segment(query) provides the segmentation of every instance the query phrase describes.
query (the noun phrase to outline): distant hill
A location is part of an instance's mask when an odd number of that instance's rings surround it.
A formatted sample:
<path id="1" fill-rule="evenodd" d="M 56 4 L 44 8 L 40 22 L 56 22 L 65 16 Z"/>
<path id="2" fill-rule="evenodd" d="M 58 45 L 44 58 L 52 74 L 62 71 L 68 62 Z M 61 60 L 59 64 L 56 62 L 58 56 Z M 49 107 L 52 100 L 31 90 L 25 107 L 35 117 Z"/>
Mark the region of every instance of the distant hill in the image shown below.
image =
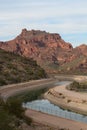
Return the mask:
<path id="1" fill-rule="evenodd" d="M 4 42 L 0 42 L 0 48 L 5 50 L 8 51 L 12 52 L 16 54 L 18 54 L 24 57 L 31 58 L 37 61 L 38 65 L 39 65 L 43 68 L 44 68 L 47 73 L 57 73 L 82 74 L 87 74 L 87 45 L 84 44 L 78 47 L 74 48 L 73 47 L 71 44 L 64 41 L 59 34 L 53 33 L 49 33 L 44 31 L 36 30 L 32 30 L 28 31 L 27 29 L 23 29 L 20 35 L 19 35 L 14 39 L 10 41 Z"/>
<path id="2" fill-rule="evenodd" d="M 36 61 L 35 61 L 31 59 L 29 59 L 25 57 L 19 56 L 18 54 L 14 54 L 10 52 L 6 52 L 6 51 L 0 49 L 0 86 L 3 85 L 9 84 L 22 82 L 27 81 L 34 79 L 36 79 L 45 78 L 46 76 L 46 74 L 44 70 L 38 65 L 37 65 Z"/>

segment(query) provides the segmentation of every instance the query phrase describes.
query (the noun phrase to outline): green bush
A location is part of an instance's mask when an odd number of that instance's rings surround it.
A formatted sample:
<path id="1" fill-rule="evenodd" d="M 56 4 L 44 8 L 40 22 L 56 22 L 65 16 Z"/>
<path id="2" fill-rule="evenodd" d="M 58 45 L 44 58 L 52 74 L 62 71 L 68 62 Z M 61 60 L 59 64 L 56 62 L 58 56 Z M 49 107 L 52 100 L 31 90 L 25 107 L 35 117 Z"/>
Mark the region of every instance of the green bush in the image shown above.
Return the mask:
<path id="1" fill-rule="evenodd" d="M 33 124 L 32 123 L 32 118 L 28 117 L 24 115 L 23 114 L 23 118 L 25 122 L 29 125 Z"/>
<path id="2" fill-rule="evenodd" d="M 7 103 L 6 101 L 5 103 L 1 97 L 0 100 L 0 130 L 19 130 L 19 126 L 20 126 L 22 122 L 28 123 L 26 124 L 31 125 L 32 121 L 32 119 L 25 116 L 24 113 L 24 109 L 23 109 L 21 104 L 21 100 L 15 99 L 8 99 Z"/>
<path id="3" fill-rule="evenodd" d="M 0 108 L 4 107 L 5 103 L 1 97 L 0 98 Z"/>
<path id="4" fill-rule="evenodd" d="M 22 114 L 24 111 L 23 107 L 22 106 L 21 101 L 17 99 L 18 100 L 8 100 L 6 103 L 5 107 L 9 112 L 10 113 L 14 114 L 15 115 L 19 118 L 22 118 Z"/>
<path id="5" fill-rule="evenodd" d="M 0 77 L 0 86 L 6 85 L 7 84 L 5 79 L 4 79 Z"/>
<path id="6" fill-rule="evenodd" d="M 74 81 L 75 82 L 71 83 L 69 87 L 67 87 L 68 89 L 78 91 L 83 91 L 87 90 L 87 83 L 81 83 Z"/>
<path id="7" fill-rule="evenodd" d="M 1 97 L 0 98 L 0 130 L 13 130 L 15 129 L 11 126 L 10 125 L 11 121 L 12 123 L 13 118 L 8 112 L 5 108 L 5 103 Z"/>

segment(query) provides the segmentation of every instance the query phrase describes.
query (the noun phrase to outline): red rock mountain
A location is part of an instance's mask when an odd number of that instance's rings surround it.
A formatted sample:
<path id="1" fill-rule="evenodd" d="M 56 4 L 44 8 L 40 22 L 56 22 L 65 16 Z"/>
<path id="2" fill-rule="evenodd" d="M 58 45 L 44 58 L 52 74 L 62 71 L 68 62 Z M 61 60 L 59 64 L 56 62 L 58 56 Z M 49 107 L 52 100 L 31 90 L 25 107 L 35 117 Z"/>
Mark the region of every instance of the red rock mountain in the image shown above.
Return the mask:
<path id="1" fill-rule="evenodd" d="M 78 47 L 74 48 L 73 48 L 71 44 L 64 41 L 59 34 L 53 33 L 48 33 L 44 31 L 37 30 L 33 30 L 29 31 L 27 29 L 23 29 L 20 35 L 18 36 L 14 39 L 10 41 L 4 42 L 0 42 L 0 48 L 6 50 L 6 51 L 10 51 L 21 55 L 30 58 L 32 58 L 37 61 L 38 64 L 43 67 L 46 71 L 51 73 L 56 72 L 60 73 L 68 71 L 69 73 L 72 69 L 74 71 L 76 69 L 83 71 L 84 69 L 81 70 L 81 66 L 83 68 L 85 65 L 82 66 L 79 64 L 84 64 L 86 63 L 82 61 L 86 61 L 87 51 L 87 45 L 82 45 Z M 68 65 L 71 64 L 75 64 L 75 68 L 74 69 L 72 65 Z M 73 63 L 74 62 L 76 63 Z"/>

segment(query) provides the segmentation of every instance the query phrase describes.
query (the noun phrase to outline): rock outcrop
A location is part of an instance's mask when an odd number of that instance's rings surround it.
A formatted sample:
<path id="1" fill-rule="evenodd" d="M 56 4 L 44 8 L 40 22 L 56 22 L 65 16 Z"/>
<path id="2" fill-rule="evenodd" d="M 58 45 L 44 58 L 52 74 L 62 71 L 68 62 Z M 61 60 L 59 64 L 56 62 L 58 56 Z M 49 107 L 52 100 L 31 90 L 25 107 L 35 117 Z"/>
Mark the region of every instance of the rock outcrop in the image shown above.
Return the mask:
<path id="1" fill-rule="evenodd" d="M 0 48 L 5 50 L 8 51 L 19 54 L 20 55 L 30 58 L 32 58 L 37 61 L 37 63 L 43 67 L 46 71 L 50 72 L 56 70 L 55 68 L 63 65 L 72 61 L 76 59 L 82 55 L 87 56 L 87 46 L 85 45 L 79 46 L 81 47 L 73 48 L 71 44 L 64 41 L 59 34 L 53 33 L 48 33 L 44 31 L 37 30 L 33 30 L 29 31 L 27 29 L 23 29 L 20 35 L 19 35 L 14 39 L 10 41 L 4 42 L 0 42 Z"/>

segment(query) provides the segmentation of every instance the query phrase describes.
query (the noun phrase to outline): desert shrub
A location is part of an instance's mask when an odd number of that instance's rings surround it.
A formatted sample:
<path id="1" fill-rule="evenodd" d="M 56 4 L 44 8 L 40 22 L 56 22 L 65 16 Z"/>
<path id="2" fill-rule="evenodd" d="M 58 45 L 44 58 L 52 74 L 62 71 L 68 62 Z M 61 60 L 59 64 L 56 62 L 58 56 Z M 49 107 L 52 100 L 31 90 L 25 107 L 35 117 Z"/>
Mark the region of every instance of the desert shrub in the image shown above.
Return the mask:
<path id="1" fill-rule="evenodd" d="M 24 115 L 23 116 L 23 120 L 29 125 L 33 124 L 32 123 L 32 118 L 28 117 Z"/>
<path id="2" fill-rule="evenodd" d="M 22 114 L 24 111 L 23 107 L 22 106 L 21 101 L 17 99 L 18 100 L 8 100 L 6 103 L 5 107 L 8 111 L 8 112 L 13 114 L 17 116 L 18 118 L 22 118 Z"/>
<path id="3" fill-rule="evenodd" d="M 70 84 L 70 86 L 66 87 L 70 90 L 81 91 L 83 91 L 87 90 L 87 83 L 81 83 L 74 81 L 74 82 Z"/>
<path id="4" fill-rule="evenodd" d="M 67 99 L 67 103 L 71 102 L 71 100 L 69 99 Z"/>
<path id="5" fill-rule="evenodd" d="M 8 112 L 5 108 L 5 103 L 1 97 L 0 98 L 0 130 L 14 130 L 12 126 L 10 126 L 10 124 L 13 119 L 13 118 Z"/>
<path id="6" fill-rule="evenodd" d="M 6 85 L 7 84 L 5 79 L 4 79 L 0 77 L 0 86 Z"/>
<path id="7" fill-rule="evenodd" d="M 37 65 L 36 61 L 31 60 L 33 59 L 26 58 L 10 52 L 6 52 L 0 49 L 0 64 L 1 62 L 0 66 L 1 70 L 0 68 L 0 86 L 8 84 L 18 83 L 31 80 L 34 79 L 46 78 L 46 74 L 44 70 L 38 65 Z"/>
<path id="8" fill-rule="evenodd" d="M 0 107 L 4 106 L 5 104 L 5 103 L 1 97 L 0 95 Z"/>
<path id="9" fill-rule="evenodd" d="M 7 111 L 3 110 L 0 109 L 0 130 L 13 130 L 13 126 L 12 128 L 9 124 L 12 120 L 12 118 L 8 113 Z"/>

